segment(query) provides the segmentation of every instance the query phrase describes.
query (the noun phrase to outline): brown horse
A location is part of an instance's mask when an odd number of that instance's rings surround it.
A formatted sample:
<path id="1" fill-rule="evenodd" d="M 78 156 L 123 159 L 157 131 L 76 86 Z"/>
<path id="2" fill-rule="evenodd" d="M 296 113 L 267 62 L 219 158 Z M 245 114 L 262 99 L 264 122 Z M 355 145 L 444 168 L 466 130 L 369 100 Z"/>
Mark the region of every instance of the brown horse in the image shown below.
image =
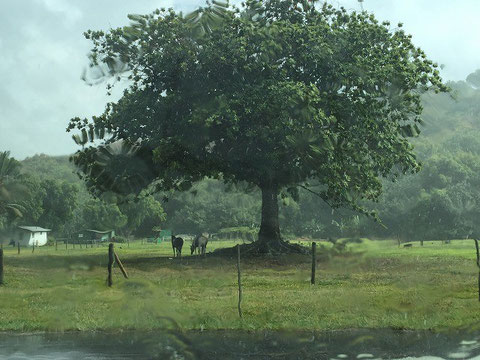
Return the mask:
<path id="1" fill-rule="evenodd" d="M 180 237 L 176 237 L 173 235 L 171 235 L 172 246 L 174 254 L 174 257 L 181 257 L 181 253 L 184 242 L 184 240 Z"/>

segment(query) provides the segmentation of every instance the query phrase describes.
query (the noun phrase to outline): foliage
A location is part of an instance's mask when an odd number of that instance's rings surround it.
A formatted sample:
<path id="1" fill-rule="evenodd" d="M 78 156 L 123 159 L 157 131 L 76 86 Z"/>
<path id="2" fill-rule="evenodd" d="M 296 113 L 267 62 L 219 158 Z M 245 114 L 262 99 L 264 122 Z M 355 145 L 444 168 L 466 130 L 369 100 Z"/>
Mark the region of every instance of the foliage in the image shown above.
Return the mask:
<path id="1" fill-rule="evenodd" d="M 479 116 L 480 90 L 470 86 L 465 82 L 449 83 L 456 96 L 455 100 L 449 99 L 441 94 L 435 96 L 425 95 L 424 98 L 427 140 L 417 143 L 417 152 L 424 165 L 419 175 L 406 177 L 395 183 L 388 184 L 384 195 L 377 207 L 388 229 L 376 232 L 379 236 L 392 235 L 408 238 L 441 239 L 463 238 L 480 235 L 480 228 L 477 220 L 480 215 L 479 169 L 480 157 L 480 120 Z"/>
<path id="2" fill-rule="evenodd" d="M 220 238 L 229 239 L 239 239 L 253 241 L 256 239 L 256 235 L 258 232 L 258 228 L 254 228 L 245 226 L 241 227 L 236 227 L 222 228 L 216 233 L 216 237 Z"/>
<path id="3" fill-rule="evenodd" d="M 107 203 L 98 199 L 91 199 L 85 203 L 82 209 L 82 215 L 83 223 L 80 229 L 85 228 L 90 228 L 103 231 L 110 230 L 114 230 L 121 228 L 127 224 L 128 220 L 127 216 L 122 213 L 117 204 L 113 203 Z"/>
<path id="4" fill-rule="evenodd" d="M 0 179 L 3 181 L 8 181 L 9 178 L 17 178 L 20 174 L 20 162 L 12 157 L 10 156 L 10 152 L 6 151 L 0 153 Z"/>
<path id="5" fill-rule="evenodd" d="M 420 94 L 428 90 L 447 91 L 434 64 L 412 42 L 400 25 L 392 29 L 389 23 L 380 23 L 370 14 L 345 11 L 326 4 L 318 8 L 305 1 L 276 0 L 252 1 L 245 2 L 239 9 L 220 6 L 215 2 L 200 11 L 184 16 L 171 10 L 158 10 L 151 14 L 130 16 L 132 25 L 108 31 L 88 31 L 85 36 L 93 42 L 92 66 L 108 66 L 111 75 L 128 70 L 130 85 L 118 102 L 109 104 L 102 115 L 91 120 L 74 118 L 68 128 L 82 131 L 74 140 L 83 147 L 74 157 L 92 191 L 138 192 L 152 184 L 153 190 L 185 190 L 206 176 L 219 178 L 228 183 L 246 182 L 262 190 L 262 220 L 259 239 L 263 242 L 279 241 L 277 195 L 289 193 L 296 199 L 299 186 L 309 188 L 312 183 L 319 185 L 315 192 L 333 207 L 346 206 L 366 212 L 359 200 L 377 200 L 381 193 L 381 178 L 417 171 L 419 167 L 408 137 L 418 136 L 421 110 Z M 112 146 L 135 149 L 122 152 L 102 163 L 105 152 L 112 154 Z M 101 146 L 85 145 L 103 133 L 106 139 Z"/>
<path id="6" fill-rule="evenodd" d="M 113 242 L 118 243 L 127 243 L 128 241 L 129 240 L 125 237 L 121 236 L 115 236 L 114 240 L 113 241 Z"/>
<path id="7" fill-rule="evenodd" d="M 20 222 L 25 225 L 36 225 L 51 229 L 58 234 L 63 234 L 65 224 L 73 218 L 73 213 L 77 206 L 78 190 L 77 186 L 66 183 L 66 181 L 49 179 L 41 180 L 35 176 L 30 175 L 26 175 L 21 179 L 20 183 L 24 191 L 20 204 L 24 210 L 23 217 Z"/>
<path id="8" fill-rule="evenodd" d="M 0 230 L 7 226 L 13 219 L 22 217 L 22 207 L 17 202 L 22 190 L 18 185 L 18 181 L 20 176 L 20 164 L 17 160 L 10 156 L 10 152 L 6 151 L 0 153 Z"/>
<path id="9" fill-rule="evenodd" d="M 426 123 L 423 139 L 415 140 L 415 152 L 424 165 L 420 173 L 399 178 L 394 182 L 387 180 L 383 181 L 383 194 L 376 203 L 362 204 L 379 214 L 383 227 L 367 218 L 357 216 L 355 212 L 342 208 L 333 210 L 316 195 L 301 187 L 298 192 L 299 201 L 285 196 L 280 203 L 279 214 L 282 232 L 286 235 L 296 237 L 333 238 L 359 236 L 398 238 L 405 241 L 416 239 L 440 239 L 471 236 L 478 236 L 480 229 L 477 220 L 480 216 L 480 179 L 478 175 L 480 171 L 480 128 L 477 107 L 480 102 L 480 90 L 472 88 L 464 82 L 449 83 L 455 94 L 455 101 L 441 93 L 433 96 L 425 93 L 422 98 Z M 207 179 L 198 183 L 188 192 L 165 192 L 155 195 L 156 207 L 161 203 L 166 218 L 163 223 L 160 218 L 130 227 L 130 220 L 118 231 L 139 236 L 150 236 L 149 232 L 154 225 L 180 233 L 217 232 L 222 229 L 236 227 L 257 228 L 260 224 L 259 211 L 261 207 L 258 190 L 246 191 L 242 184 L 225 186 L 221 180 Z M 88 219 L 84 219 L 83 207 L 92 198 L 85 190 L 84 183 L 72 174 L 73 168 L 66 157 L 37 156 L 22 162 L 21 172 L 23 179 L 17 185 L 26 184 L 21 194 L 29 194 L 30 201 L 24 201 L 25 223 L 34 224 L 44 213 L 45 190 L 41 185 L 43 180 L 50 180 L 72 182 L 78 190 L 76 206 L 61 235 L 65 236 L 85 227 L 90 228 L 97 226 Z M 0 226 L 7 226 L 5 218 L 0 217 Z M 41 224 L 58 231 L 57 225 Z M 119 209 L 124 215 L 125 207 L 119 201 Z M 150 210 L 140 210 L 139 214 L 148 214 Z M 97 201 L 95 206 L 104 206 Z"/>
<path id="10" fill-rule="evenodd" d="M 36 175 L 40 180 L 53 179 L 64 181 L 71 184 L 77 184 L 83 188 L 82 184 L 76 174 L 76 169 L 68 160 L 68 156 L 53 156 L 42 154 L 37 154 L 21 161 L 21 172 L 24 174 Z"/>
<path id="11" fill-rule="evenodd" d="M 232 227 L 258 227 L 260 220 L 258 217 L 258 211 L 261 205 L 259 201 L 256 193 L 246 194 L 240 189 L 236 187 L 227 187 L 219 181 L 208 179 L 197 184 L 193 187 L 191 192 L 178 192 L 169 194 L 168 201 L 164 205 L 167 216 L 165 227 L 172 229 L 175 233 L 187 233 L 196 234 L 204 232 L 215 233 L 223 228 Z"/>
<path id="12" fill-rule="evenodd" d="M 147 196 L 135 200 L 137 201 L 130 201 L 119 205 L 120 211 L 128 218 L 127 222 L 122 228 L 126 235 L 133 233 L 137 236 L 142 237 L 149 236 L 154 232 L 153 228 L 157 225 L 164 222 L 166 216 L 161 203 L 152 196 Z"/>
<path id="13" fill-rule="evenodd" d="M 73 219 L 73 213 L 77 206 L 77 200 L 78 188 L 74 185 L 56 180 L 47 179 L 42 181 L 41 185 L 45 192 L 45 196 L 42 203 L 43 213 L 38 219 L 38 223 L 51 228 L 60 233 L 63 233 L 65 224 Z"/>
<path id="14" fill-rule="evenodd" d="M 22 161 L 19 169 L 21 176 L 20 184 L 24 190 L 21 204 L 25 213 L 21 223 L 31 225 L 37 225 L 52 229 L 55 235 L 59 237 L 70 237 L 77 232 L 84 229 L 114 229 L 122 233 L 143 236 L 150 235 L 152 227 L 164 221 L 165 215 L 161 203 L 151 197 L 145 197 L 139 201 L 125 201 L 121 202 L 114 196 L 105 195 L 100 199 L 95 199 L 86 191 L 85 184 L 75 174 L 76 169 L 69 161 L 67 156 L 52 157 L 45 155 L 36 155 Z"/>
<path id="15" fill-rule="evenodd" d="M 24 209 L 24 216 L 22 219 L 22 223 L 25 225 L 36 225 L 44 210 L 43 206 L 43 202 L 46 197 L 46 191 L 44 187 L 43 189 L 42 183 L 39 179 L 34 176 L 26 176 L 22 179 L 21 183 L 25 190 L 26 194 L 22 199 L 21 204 Z"/>

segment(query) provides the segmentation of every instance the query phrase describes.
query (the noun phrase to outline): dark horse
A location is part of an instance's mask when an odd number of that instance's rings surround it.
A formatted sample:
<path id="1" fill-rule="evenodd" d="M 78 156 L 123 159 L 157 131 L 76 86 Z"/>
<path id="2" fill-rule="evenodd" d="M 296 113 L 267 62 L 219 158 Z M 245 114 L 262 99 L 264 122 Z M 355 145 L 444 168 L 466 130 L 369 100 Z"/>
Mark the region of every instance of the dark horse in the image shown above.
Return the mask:
<path id="1" fill-rule="evenodd" d="M 174 257 L 181 257 L 181 251 L 183 246 L 184 240 L 180 237 L 175 237 L 173 234 L 171 237 L 173 251 L 174 253 Z"/>
<path id="2" fill-rule="evenodd" d="M 208 239 L 205 235 L 201 234 L 196 236 L 191 246 L 191 255 L 194 253 L 197 248 L 198 248 L 199 252 L 201 255 L 205 255 L 207 243 L 208 243 Z"/>

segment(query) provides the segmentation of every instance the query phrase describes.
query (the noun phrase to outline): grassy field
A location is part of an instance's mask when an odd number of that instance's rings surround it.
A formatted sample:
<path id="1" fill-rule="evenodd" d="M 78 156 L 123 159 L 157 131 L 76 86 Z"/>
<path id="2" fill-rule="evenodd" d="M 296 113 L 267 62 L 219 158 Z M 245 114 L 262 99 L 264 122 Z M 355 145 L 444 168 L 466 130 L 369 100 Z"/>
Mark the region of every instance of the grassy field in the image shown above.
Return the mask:
<path id="1" fill-rule="evenodd" d="M 412 248 L 399 248 L 394 241 L 366 241 L 362 243 L 349 245 L 344 253 L 334 254 L 327 245 L 318 248 L 317 284 L 311 287 L 310 282 L 310 256 L 287 256 L 278 258 L 242 259 L 244 293 L 243 306 L 244 318 L 240 319 L 237 312 L 237 277 L 235 260 L 210 256 L 204 259 L 185 255 L 181 261 L 173 259 L 170 242 L 158 245 L 136 243 L 114 245 L 129 274 L 129 279 L 123 279 L 119 269 L 115 269 L 113 288 L 106 287 L 107 247 L 65 250 L 65 246 L 37 248 L 32 255 L 31 249 L 23 248 L 19 256 L 14 248 L 4 248 L 5 285 L 0 288 L 0 330 L 33 331 L 148 329 L 171 326 L 187 329 L 325 329 L 372 328 L 435 329 L 474 327 L 480 323 L 475 248 L 472 240 L 453 241 L 450 245 L 428 242 L 422 247 L 416 242 Z M 212 242 L 208 250 L 222 247 L 233 246 L 234 242 Z"/>

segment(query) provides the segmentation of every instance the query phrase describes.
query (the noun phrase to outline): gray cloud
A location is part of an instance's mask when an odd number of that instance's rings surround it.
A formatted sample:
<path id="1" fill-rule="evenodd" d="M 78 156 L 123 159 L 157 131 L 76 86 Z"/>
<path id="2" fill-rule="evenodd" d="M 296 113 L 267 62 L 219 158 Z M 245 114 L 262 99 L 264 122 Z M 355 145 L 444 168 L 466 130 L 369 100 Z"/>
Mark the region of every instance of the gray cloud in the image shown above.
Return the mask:
<path id="1" fill-rule="evenodd" d="M 86 56 L 90 48 L 89 42 L 84 39 L 83 32 L 88 29 L 106 29 L 123 25 L 128 22 L 126 13 L 147 13 L 158 7 L 173 7 L 185 12 L 205 3 L 200 0 L 175 0 L 163 1 L 143 0 L 129 1 L 107 0 L 3 0 L 0 16 L 0 138 L 0 150 L 11 150 L 14 156 L 21 158 L 38 153 L 45 153 L 55 155 L 72 153 L 76 148 L 69 135 L 65 131 L 69 119 L 75 116 L 86 117 L 102 112 L 107 101 L 115 99 L 106 97 L 103 85 L 90 87 L 80 80 L 81 71 L 88 63 Z M 404 22 L 406 31 L 413 34 L 415 43 L 422 47 L 433 60 L 446 65 L 442 75 L 448 80 L 463 79 L 480 66 L 480 33 L 476 21 L 480 12 L 480 2 L 476 0 L 463 0 L 455 3 L 450 0 L 364 0 L 365 10 L 374 11 L 378 19 Z M 351 9 L 360 9 L 357 0 L 332 1 Z"/>

